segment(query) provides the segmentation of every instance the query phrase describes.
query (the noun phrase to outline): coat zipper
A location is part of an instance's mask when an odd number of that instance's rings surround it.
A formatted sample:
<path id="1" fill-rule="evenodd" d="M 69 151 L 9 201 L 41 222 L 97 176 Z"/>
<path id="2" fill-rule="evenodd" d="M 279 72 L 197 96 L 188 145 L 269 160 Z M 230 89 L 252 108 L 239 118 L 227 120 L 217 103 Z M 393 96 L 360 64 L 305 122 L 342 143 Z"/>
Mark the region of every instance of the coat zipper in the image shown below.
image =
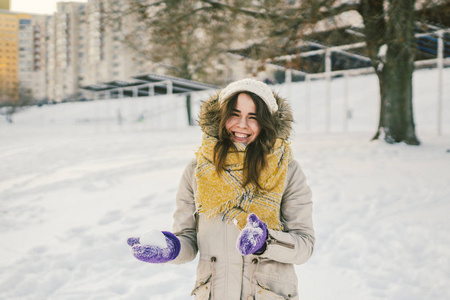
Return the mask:
<path id="1" fill-rule="evenodd" d="M 291 249 L 295 249 L 295 245 L 293 244 L 280 241 L 279 241 L 275 239 L 270 235 L 269 234 L 269 238 L 267 240 L 267 245 L 278 245 Z"/>

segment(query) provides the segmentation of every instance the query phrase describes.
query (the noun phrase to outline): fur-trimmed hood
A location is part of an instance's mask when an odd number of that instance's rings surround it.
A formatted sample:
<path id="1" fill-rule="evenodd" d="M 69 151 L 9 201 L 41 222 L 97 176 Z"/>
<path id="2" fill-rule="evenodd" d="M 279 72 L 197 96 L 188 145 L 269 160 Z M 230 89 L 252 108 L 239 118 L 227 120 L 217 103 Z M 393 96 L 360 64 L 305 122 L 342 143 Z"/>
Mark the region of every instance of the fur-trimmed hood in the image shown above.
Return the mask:
<path id="1" fill-rule="evenodd" d="M 203 102 L 201 105 L 198 122 L 203 132 L 214 137 L 218 138 L 220 119 L 220 114 L 219 93 L 217 93 L 208 100 Z M 287 101 L 274 93 L 274 96 L 277 102 L 278 107 L 278 111 L 275 112 L 275 125 L 278 138 L 285 140 L 289 138 L 292 128 L 293 117 L 291 108 Z"/>

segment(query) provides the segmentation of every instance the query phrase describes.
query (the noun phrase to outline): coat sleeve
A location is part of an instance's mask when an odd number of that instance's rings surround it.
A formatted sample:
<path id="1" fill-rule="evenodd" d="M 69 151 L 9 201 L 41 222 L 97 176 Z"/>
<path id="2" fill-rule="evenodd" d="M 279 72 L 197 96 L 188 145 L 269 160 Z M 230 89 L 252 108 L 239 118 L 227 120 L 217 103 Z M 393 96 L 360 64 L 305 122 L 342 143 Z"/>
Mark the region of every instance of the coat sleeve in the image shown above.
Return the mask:
<path id="1" fill-rule="evenodd" d="M 174 264 L 182 264 L 193 260 L 196 256 L 198 251 L 197 242 L 196 221 L 197 218 L 194 197 L 194 172 L 196 164 L 196 160 L 194 158 L 185 169 L 182 176 L 176 198 L 176 209 L 173 216 L 174 220 L 173 229 L 174 234 L 179 238 L 181 246 L 180 252 L 176 259 L 170 262 Z"/>
<path id="2" fill-rule="evenodd" d="M 306 183 L 306 178 L 298 162 L 294 160 L 290 163 L 287 176 L 286 186 L 283 195 L 280 212 L 281 216 L 281 220 L 284 226 L 284 231 L 277 231 L 269 229 L 269 236 L 266 250 L 260 257 L 265 258 L 284 263 L 303 264 L 312 256 L 315 241 L 315 237 L 312 220 L 312 210 L 311 191 L 309 187 Z"/>

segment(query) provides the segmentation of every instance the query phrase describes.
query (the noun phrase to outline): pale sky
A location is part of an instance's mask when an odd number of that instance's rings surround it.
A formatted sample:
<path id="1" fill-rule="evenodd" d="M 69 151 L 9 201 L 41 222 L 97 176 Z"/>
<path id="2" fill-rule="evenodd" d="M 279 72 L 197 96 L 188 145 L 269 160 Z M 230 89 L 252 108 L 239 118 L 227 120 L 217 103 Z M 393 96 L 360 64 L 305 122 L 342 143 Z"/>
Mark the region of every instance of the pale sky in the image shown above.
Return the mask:
<path id="1" fill-rule="evenodd" d="M 10 0 L 10 7 L 11 11 L 19 12 L 23 12 L 39 14 L 53 14 L 56 10 L 56 2 L 87 2 L 87 0 L 70 0 L 72 1 L 64 0 Z"/>

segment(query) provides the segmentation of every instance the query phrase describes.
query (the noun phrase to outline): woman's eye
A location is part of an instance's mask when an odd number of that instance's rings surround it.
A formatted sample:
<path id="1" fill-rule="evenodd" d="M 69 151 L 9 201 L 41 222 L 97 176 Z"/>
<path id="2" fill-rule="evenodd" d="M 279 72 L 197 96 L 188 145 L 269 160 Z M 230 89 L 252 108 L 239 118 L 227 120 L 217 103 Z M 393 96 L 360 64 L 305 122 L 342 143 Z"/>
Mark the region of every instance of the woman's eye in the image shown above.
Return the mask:
<path id="1" fill-rule="evenodd" d="M 238 117 L 239 115 L 237 113 L 233 113 L 230 115 Z"/>
<path id="2" fill-rule="evenodd" d="M 255 117 L 250 117 L 249 119 L 257 120 L 257 118 Z"/>

